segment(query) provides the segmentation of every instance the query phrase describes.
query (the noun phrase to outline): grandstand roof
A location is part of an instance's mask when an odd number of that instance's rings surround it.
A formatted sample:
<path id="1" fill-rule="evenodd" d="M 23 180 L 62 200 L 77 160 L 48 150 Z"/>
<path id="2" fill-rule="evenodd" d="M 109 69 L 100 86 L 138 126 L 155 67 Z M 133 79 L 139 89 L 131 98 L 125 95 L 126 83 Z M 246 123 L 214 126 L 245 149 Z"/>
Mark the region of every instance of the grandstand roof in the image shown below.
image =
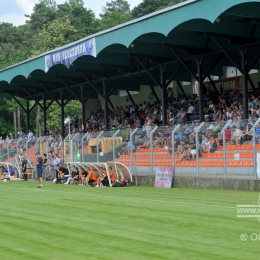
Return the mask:
<path id="1" fill-rule="evenodd" d="M 24 98 L 41 100 L 44 93 L 49 100 L 63 89 L 65 92 L 65 99 L 70 97 L 75 98 L 79 95 L 79 86 L 85 85 L 83 95 L 93 98 L 97 98 L 97 93 L 103 94 L 103 83 L 105 79 L 108 93 L 116 94 L 115 89 L 130 90 L 139 90 L 139 85 L 156 85 L 160 80 L 159 66 L 165 65 L 166 78 L 182 81 L 191 81 L 191 75 L 197 75 L 196 57 L 204 56 L 202 70 L 206 73 L 211 68 L 210 75 L 223 76 L 223 66 L 233 66 L 237 64 L 241 68 L 241 56 L 238 50 L 242 45 L 248 47 L 248 65 L 252 64 L 251 68 L 258 69 L 259 63 L 254 61 L 259 60 L 260 30 L 260 0 L 249 1 L 245 0 L 189 0 L 185 2 L 142 17 L 99 33 L 89 36 L 78 41 L 47 52 L 4 69 L 0 71 L 0 91 Z M 233 59 L 229 59 L 227 55 L 222 55 L 226 50 Z M 185 61 L 187 66 L 183 66 L 181 60 Z"/>

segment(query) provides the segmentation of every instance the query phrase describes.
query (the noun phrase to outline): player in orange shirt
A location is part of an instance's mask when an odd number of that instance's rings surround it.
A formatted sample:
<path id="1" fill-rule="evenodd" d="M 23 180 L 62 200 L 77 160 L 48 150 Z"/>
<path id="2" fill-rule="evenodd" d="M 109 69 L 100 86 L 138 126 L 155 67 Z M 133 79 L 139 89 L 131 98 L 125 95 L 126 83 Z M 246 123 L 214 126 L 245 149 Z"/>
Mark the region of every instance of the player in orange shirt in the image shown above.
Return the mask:
<path id="1" fill-rule="evenodd" d="M 94 172 L 89 168 L 87 168 L 88 175 L 87 176 L 86 181 L 86 185 L 91 184 L 93 184 L 97 182 L 97 178 Z"/>
<path id="2" fill-rule="evenodd" d="M 109 173 L 111 184 L 113 184 L 116 180 L 116 175 L 114 171 L 113 171 L 111 166 L 109 166 Z"/>
<path id="3" fill-rule="evenodd" d="M 100 187 L 102 183 L 103 186 L 107 186 L 103 184 L 105 177 L 107 180 L 107 175 L 105 169 L 102 167 L 100 167 L 99 176 L 97 180 L 97 186 L 95 187 Z"/>

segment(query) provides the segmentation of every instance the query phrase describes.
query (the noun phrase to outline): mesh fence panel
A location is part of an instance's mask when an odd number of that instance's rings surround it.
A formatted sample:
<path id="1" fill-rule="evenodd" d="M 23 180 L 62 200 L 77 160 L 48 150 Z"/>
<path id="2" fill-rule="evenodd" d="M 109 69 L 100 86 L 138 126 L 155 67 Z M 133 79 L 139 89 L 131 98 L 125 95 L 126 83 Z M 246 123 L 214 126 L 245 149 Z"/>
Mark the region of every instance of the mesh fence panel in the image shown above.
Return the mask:
<path id="1" fill-rule="evenodd" d="M 237 120 L 237 118 L 233 118 L 233 119 L 230 123 L 229 127 L 225 131 L 225 145 L 226 165 L 227 169 L 226 170 L 226 175 L 234 175 L 234 166 L 236 170 L 235 173 L 237 175 L 245 175 L 252 176 L 254 175 L 254 171 L 252 167 L 257 167 L 257 165 L 254 165 L 254 160 L 255 154 L 254 156 L 253 135 L 253 126 L 256 121 L 251 119 L 245 120 Z M 256 151 L 257 149 L 257 145 L 258 141 L 256 136 L 255 142 L 256 140 Z M 257 127 L 254 132 L 257 133 Z M 259 128 L 260 131 L 260 125 Z"/>

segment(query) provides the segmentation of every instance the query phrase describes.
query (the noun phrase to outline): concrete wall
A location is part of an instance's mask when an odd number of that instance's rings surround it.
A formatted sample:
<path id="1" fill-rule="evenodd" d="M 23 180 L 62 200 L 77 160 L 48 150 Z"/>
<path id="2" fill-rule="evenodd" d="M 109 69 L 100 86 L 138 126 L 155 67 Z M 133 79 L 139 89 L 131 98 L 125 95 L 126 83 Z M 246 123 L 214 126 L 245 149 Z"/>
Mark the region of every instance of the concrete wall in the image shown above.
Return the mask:
<path id="1" fill-rule="evenodd" d="M 175 177 L 173 187 L 176 188 L 194 188 L 209 189 L 232 190 L 241 190 L 260 191 L 260 180 L 237 179 L 210 178 L 185 177 Z M 138 185 L 145 186 L 153 187 L 154 185 L 154 176 L 137 176 L 137 179 Z M 135 176 L 133 176 L 133 182 L 135 186 Z"/>
<path id="2" fill-rule="evenodd" d="M 90 99 L 86 102 L 85 107 L 86 118 L 88 118 L 90 115 L 91 110 L 93 110 L 95 112 L 97 109 L 98 104 L 98 100 L 96 99 Z"/>
<path id="3" fill-rule="evenodd" d="M 223 67 L 223 70 L 224 74 L 223 72 L 224 77 L 232 77 L 241 76 L 241 73 L 234 67 Z M 256 88 L 257 86 L 257 82 L 260 82 L 260 71 L 258 71 L 254 69 L 249 72 L 249 73 L 252 80 L 255 86 Z M 249 91 L 251 88 L 251 86 L 249 82 L 248 81 Z"/>
<path id="4" fill-rule="evenodd" d="M 135 103 L 138 105 L 144 101 L 149 101 L 152 103 L 156 100 L 154 96 L 153 100 L 149 99 L 150 87 L 145 85 L 141 85 L 140 88 L 140 92 L 137 94 L 133 94 L 132 97 Z M 132 102 L 127 100 L 126 96 L 121 97 L 119 96 L 112 95 L 110 98 L 111 101 L 115 107 L 117 106 L 121 106 L 132 105 Z M 158 87 L 154 87 L 155 91 L 160 99 L 161 99 L 161 89 Z M 101 101 L 102 107 L 104 107 L 104 102 L 103 98 L 99 96 L 99 100 Z M 109 106 L 110 108 L 110 105 Z"/>

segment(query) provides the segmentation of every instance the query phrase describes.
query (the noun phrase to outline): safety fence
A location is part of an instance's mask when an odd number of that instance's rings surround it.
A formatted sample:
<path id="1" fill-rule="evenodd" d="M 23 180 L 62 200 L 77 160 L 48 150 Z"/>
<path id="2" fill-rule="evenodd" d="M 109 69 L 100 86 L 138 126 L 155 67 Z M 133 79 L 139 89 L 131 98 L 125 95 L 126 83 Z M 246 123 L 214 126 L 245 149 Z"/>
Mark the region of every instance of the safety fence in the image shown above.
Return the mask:
<path id="1" fill-rule="evenodd" d="M 27 174 L 33 177 L 35 176 L 34 166 L 36 165 L 36 158 L 35 156 L 38 151 L 41 155 L 46 154 L 47 159 L 49 152 L 57 154 L 60 158 L 62 163 L 64 162 L 64 158 L 63 141 L 62 136 L 53 136 L 33 137 L 29 139 L 25 137 L 21 137 L 17 139 L 4 140 L 0 142 L 0 162 L 5 163 L 10 163 L 14 165 L 20 172 L 16 172 L 17 176 L 21 177 L 21 170 L 22 158 L 26 156 L 27 162 Z"/>
<path id="2" fill-rule="evenodd" d="M 150 176 L 154 175 L 157 167 L 174 167 L 176 175 L 197 177 L 215 175 L 225 177 L 237 175 L 246 178 L 260 178 L 260 163 L 258 167 L 258 160 L 260 160 L 260 119 L 256 121 L 252 120 L 242 120 L 236 117 L 229 121 L 219 120 L 212 122 L 205 122 L 201 123 L 198 121 L 186 122 L 172 126 L 156 126 L 152 128 L 140 128 L 132 129 L 130 128 L 97 132 L 92 132 L 72 134 L 68 135 L 63 141 L 61 137 L 54 138 L 52 137 L 42 137 L 29 140 L 17 139 L 7 143 L 1 143 L 1 161 L 6 161 L 18 165 L 22 162 L 17 159 L 21 154 L 25 154 L 33 167 L 35 160 L 35 154 L 37 150 L 42 154 L 51 151 L 59 154 L 62 163 L 67 164 L 68 162 L 89 163 L 95 163 L 118 162 L 127 166 L 133 175 L 145 175 Z"/>
<path id="3" fill-rule="evenodd" d="M 156 127 L 148 129 L 142 128 L 117 130 L 113 131 L 104 131 L 97 134 L 96 138 L 84 139 L 84 149 L 80 150 L 82 162 L 104 162 L 113 161 L 120 162 L 128 167 L 133 175 L 154 175 L 157 167 L 175 167 L 175 175 L 192 176 L 196 177 L 214 175 L 225 177 L 238 175 L 245 178 L 260 178 L 260 169 L 258 169 L 258 152 L 260 157 L 260 121 L 234 119 L 227 121 L 221 120 L 215 120 L 215 122 L 205 122 L 201 123 L 198 121 L 186 122 L 174 126 Z M 74 147 L 72 154 L 76 154 Z"/>

